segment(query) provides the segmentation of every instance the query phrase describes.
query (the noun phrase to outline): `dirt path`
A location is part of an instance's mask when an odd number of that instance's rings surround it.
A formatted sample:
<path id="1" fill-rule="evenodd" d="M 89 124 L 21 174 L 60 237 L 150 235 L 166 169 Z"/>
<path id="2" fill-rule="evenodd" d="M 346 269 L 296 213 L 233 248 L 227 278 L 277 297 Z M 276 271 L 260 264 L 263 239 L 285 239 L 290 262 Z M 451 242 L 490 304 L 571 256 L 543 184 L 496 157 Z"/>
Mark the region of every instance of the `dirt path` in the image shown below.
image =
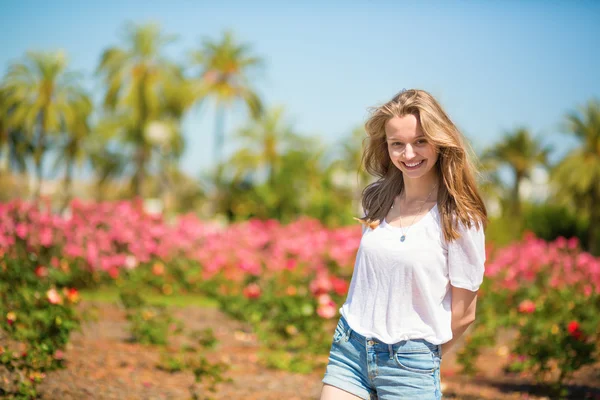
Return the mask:
<path id="1" fill-rule="evenodd" d="M 161 352 L 159 347 L 128 343 L 127 323 L 124 310 L 115 305 L 98 303 L 98 321 L 85 323 L 82 333 L 75 333 L 66 353 L 67 369 L 51 372 L 40 387 L 43 399 L 190 399 L 188 387 L 195 382 L 192 372 L 169 373 L 156 368 Z M 217 399 L 306 400 L 319 398 L 323 369 L 304 375 L 266 369 L 257 363 L 258 344 L 248 326 L 229 318 L 214 308 L 190 308 L 174 309 L 175 317 L 185 321 L 185 330 L 212 328 L 219 343 L 216 348 L 205 354 L 212 362 L 221 361 L 231 366 L 226 375 L 233 382 L 219 384 L 212 398 Z M 481 377 L 474 380 L 455 375 L 456 365 L 452 354 L 448 354 L 442 365 L 443 397 L 451 399 L 540 399 L 544 397 L 523 394 L 529 387 L 518 386 L 528 383 L 514 378 L 500 378 L 498 357 L 493 354 L 488 355 L 486 364 L 492 366 Z M 582 380 L 600 378 L 600 369 L 587 371 Z M 581 398 L 600 399 L 600 390 L 597 397 L 576 397 Z"/>

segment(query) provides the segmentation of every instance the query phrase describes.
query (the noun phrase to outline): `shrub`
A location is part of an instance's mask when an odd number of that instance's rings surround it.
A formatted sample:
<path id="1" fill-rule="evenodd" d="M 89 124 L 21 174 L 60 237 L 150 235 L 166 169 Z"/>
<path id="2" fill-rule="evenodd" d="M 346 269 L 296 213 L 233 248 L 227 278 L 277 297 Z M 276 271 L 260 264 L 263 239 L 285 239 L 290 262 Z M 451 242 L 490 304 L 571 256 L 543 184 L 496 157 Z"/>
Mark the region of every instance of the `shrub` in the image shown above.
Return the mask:
<path id="1" fill-rule="evenodd" d="M 578 238 L 580 243 L 587 243 L 587 232 L 590 224 L 585 219 L 570 211 L 567 207 L 544 203 L 542 204 L 532 204 L 524 207 L 523 218 L 523 227 L 525 231 L 529 231 L 539 238 L 548 241 L 553 241 L 561 237 L 565 237 L 569 238 L 574 237 Z"/>
<path id="2" fill-rule="evenodd" d="M 565 395 L 564 383 L 582 366 L 595 363 L 599 360 L 597 345 L 600 339 L 597 329 L 600 324 L 600 260 L 579 249 L 577 239 L 560 238 L 553 242 L 549 243 L 528 234 L 523 242 L 498 250 L 491 258 L 486 268 L 486 279 L 479 292 L 477 323 L 473 332 L 467 339 L 465 347 L 459 352 L 459 360 L 467 372 L 474 372 L 476 358 L 482 347 L 494 345 L 497 332 L 506 329 L 515 331 L 517 336 L 512 345 L 512 360 L 507 368 L 514 371 L 531 371 L 538 381 L 550 382 L 556 395 Z"/>
<path id="3" fill-rule="evenodd" d="M 36 397 L 35 385 L 43 379 L 46 372 L 63 366 L 64 358 L 63 352 L 72 331 L 80 327 L 80 322 L 73 305 L 78 302 L 78 292 L 74 289 L 55 286 L 48 280 L 44 265 L 35 267 L 35 256 L 28 259 L 13 259 L 3 254 L 0 259 L 0 330 L 6 333 L 9 340 L 3 344 L 8 348 L 0 347 L 0 363 L 12 374 L 12 386 L 3 389 L 5 393 L 10 393 L 14 396 Z"/>

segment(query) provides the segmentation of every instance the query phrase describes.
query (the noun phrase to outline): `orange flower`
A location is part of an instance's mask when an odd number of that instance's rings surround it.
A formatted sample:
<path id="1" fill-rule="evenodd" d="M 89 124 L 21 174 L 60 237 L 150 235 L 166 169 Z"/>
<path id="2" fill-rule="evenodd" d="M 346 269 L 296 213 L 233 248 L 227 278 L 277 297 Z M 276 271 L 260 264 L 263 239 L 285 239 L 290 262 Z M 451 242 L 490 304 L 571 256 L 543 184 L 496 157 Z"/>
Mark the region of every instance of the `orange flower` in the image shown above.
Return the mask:
<path id="1" fill-rule="evenodd" d="M 13 312 L 8 312 L 6 316 L 8 324 L 11 325 L 16 321 L 17 317 L 17 315 Z"/>
<path id="2" fill-rule="evenodd" d="M 79 295 L 77 289 L 73 288 L 63 288 L 63 293 L 69 302 L 73 303 L 77 303 L 79 300 Z"/>
<path id="3" fill-rule="evenodd" d="M 289 296 L 295 296 L 297 293 L 297 288 L 295 286 L 291 285 L 289 285 L 286 289 L 286 294 Z"/>
<path id="4" fill-rule="evenodd" d="M 153 264 L 152 273 L 157 276 L 161 276 L 163 275 L 165 271 L 165 265 L 159 262 L 157 262 Z"/>

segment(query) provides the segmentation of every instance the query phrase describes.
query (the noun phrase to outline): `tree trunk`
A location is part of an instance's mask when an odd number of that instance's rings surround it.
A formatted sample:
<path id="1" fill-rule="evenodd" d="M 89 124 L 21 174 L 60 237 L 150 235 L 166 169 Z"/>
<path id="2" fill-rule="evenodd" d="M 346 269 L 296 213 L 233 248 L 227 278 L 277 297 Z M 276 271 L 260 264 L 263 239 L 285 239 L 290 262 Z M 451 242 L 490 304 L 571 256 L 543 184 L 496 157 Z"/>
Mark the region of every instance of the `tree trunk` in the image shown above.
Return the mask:
<path id="1" fill-rule="evenodd" d="M 7 137 L 9 135 L 6 135 L 6 141 L 3 141 L 1 146 L 0 149 L 0 175 L 2 175 L 6 173 L 8 174 L 10 170 L 10 150 Z"/>
<path id="2" fill-rule="evenodd" d="M 38 200 L 40 197 L 43 178 L 43 173 L 42 169 L 43 165 L 43 158 L 45 150 L 46 132 L 47 128 L 46 119 L 46 113 L 43 109 L 37 117 L 38 119 L 38 130 L 37 134 L 38 134 L 37 140 L 35 144 L 34 155 L 34 160 L 35 172 L 36 180 L 34 188 L 34 200 Z"/>
<path id="3" fill-rule="evenodd" d="M 521 215 L 520 186 L 524 175 L 519 172 L 515 172 L 515 181 L 513 186 L 512 199 L 512 208 L 513 216 L 519 219 Z"/>
<path id="4" fill-rule="evenodd" d="M 221 163 L 222 159 L 221 160 L 224 144 L 225 115 L 225 108 L 223 105 L 217 104 L 215 126 L 215 139 L 214 146 L 215 160 L 217 164 Z"/>
<path id="5" fill-rule="evenodd" d="M 35 177 L 36 177 L 34 185 L 33 196 L 34 200 L 39 200 L 41 193 L 41 189 L 43 178 L 43 173 L 42 169 L 43 163 L 43 142 L 38 144 L 35 150 L 34 157 Z M 43 136 L 40 135 L 40 143 L 43 140 Z"/>
<path id="6" fill-rule="evenodd" d="M 71 201 L 72 197 L 72 183 L 73 167 L 73 163 L 71 159 L 66 159 L 66 166 L 65 175 L 64 179 L 63 184 L 64 189 L 63 200 L 60 210 L 61 214 L 67 208 Z"/>
<path id="7" fill-rule="evenodd" d="M 215 126 L 214 153 L 216 170 L 215 177 L 215 185 L 217 188 L 220 187 L 222 175 L 222 156 L 224 144 L 225 128 L 225 108 L 222 104 L 217 103 Z"/>
<path id="8" fill-rule="evenodd" d="M 138 87 L 139 115 L 139 119 L 137 128 L 138 132 L 137 133 L 139 141 L 136 143 L 137 147 L 135 151 L 135 164 L 136 166 L 134 175 L 132 179 L 132 186 L 135 197 L 142 195 L 143 183 L 145 179 L 145 169 L 148 156 L 147 147 L 147 142 L 145 134 L 146 125 L 149 118 L 148 106 L 146 102 L 145 94 L 146 80 L 148 77 L 147 71 L 144 70 L 144 74 Z"/>
<path id="9" fill-rule="evenodd" d="M 588 247 L 590 253 L 596 256 L 600 256 L 600 189 L 599 185 L 595 185 L 593 189 L 591 200 L 590 219 L 589 224 Z"/>
<path id="10" fill-rule="evenodd" d="M 142 194 L 143 183 L 145 179 L 146 172 L 145 170 L 147 158 L 147 152 L 144 144 L 136 150 L 135 159 L 136 169 L 132 181 L 132 186 L 133 192 L 136 197 Z"/>

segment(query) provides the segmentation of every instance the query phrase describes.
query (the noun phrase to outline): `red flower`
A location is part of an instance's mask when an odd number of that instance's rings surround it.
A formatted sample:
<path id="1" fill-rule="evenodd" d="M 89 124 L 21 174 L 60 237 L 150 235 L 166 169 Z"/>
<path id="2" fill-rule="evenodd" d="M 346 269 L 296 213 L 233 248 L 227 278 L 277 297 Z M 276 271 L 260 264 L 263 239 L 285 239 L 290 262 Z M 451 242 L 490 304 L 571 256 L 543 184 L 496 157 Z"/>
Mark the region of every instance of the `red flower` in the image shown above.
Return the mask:
<path id="1" fill-rule="evenodd" d="M 250 299 L 254 299 L 257 298 L 261 296 L 261 290 L 259 286 L 255 283 L 252 283 L 243 289 L 243 294 L 246 298 Z"/>
<path id="2" fill-rule="evenodd" d="M 577 340 L 579 340 L 583 338 L 583 333 L 580 329 L 580 324 L 576 321 L 574 320 L 568 323 L 567 329 L 570 335 Z"/>
<path id="3" fill-rule="evenodd" d="M 518 307 L 518 311 L 522 313 L 529 314 L 534 312 L 536 308 L 536 306 L 534 302 L 528 299 L 521 302 Z"/>
<path id="4" fill-rule="evenodd" d="M 341 296 L 347 294 L 349 286 L 349 283 L 345 280 L 341 278 L 335 277 L 330 278 L 335 293 Z"/>
<path id="5" fill-rule="evenodd" d="M 35 272 L 36 276 L 41 277 L 39 278 L 48 276 L 48 269 L 44 266 L 39 265 L 35 270 Z"/>
<path id="6" fill-rule="evenodd" d="M 116 268 L 110 268 L 108 271 L 109 276 L 113 279 L 117 279 L 119 275 L 119 270 Z"/>
<path id="7" fill-rule="evenodd" d="M 568 330 L 570 334 L 572 334 L 578 330 L 579 330 L 580 325 L 579 324 L 577 321 L 570 321 L 568 325 Z"/>

